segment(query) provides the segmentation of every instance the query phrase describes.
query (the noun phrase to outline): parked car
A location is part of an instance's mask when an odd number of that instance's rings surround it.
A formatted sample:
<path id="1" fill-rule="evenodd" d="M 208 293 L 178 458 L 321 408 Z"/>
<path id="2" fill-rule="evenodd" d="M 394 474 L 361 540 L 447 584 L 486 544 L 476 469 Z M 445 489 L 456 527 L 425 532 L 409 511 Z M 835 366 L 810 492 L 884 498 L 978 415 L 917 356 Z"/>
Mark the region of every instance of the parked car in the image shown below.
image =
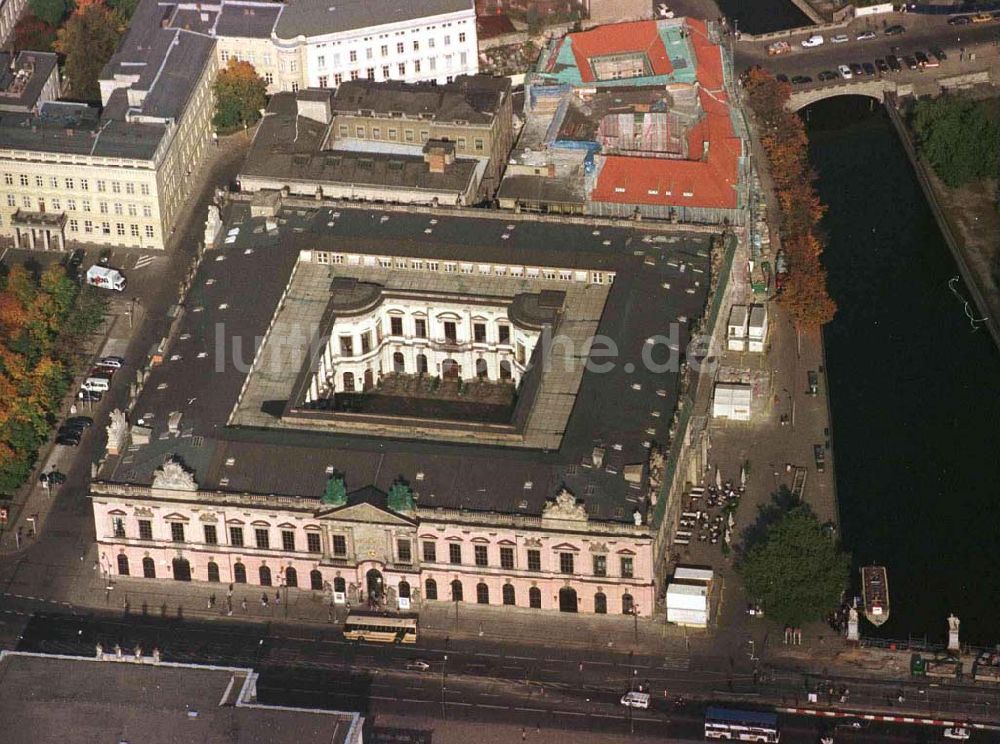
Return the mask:
<path id="1" fill-rule="evenodd" d="M 801 46 L 804 48 L 811 48 L 821 46 L 824 42 L 824 36 L 817 34 L 809 37 L 801 42 Z"/>
<path id="2" fill-rule="evenodd" d="M 971 23 L 971 18 L 966 15 L 961 16 L 953 16 L 948 19 L 948 24 L 954 26 L 962 26 L 967 25 Z"/>
<path id="3" fill-rule="evenodd" d="M 893 36 L 900 35 L 905 33 L 906 29 L 903 25 L 897 25 L 899 24 L 887 27 L 884 32 L 884 35 L 889 36 Z"/>
<path id="4" fill-rule="evenodd" d="M 650 701 L 650 695 L 646 693 L 632 691 L 623 695 L 620 701 L 621 705 L 632 708 L 648 709 Z"/>
<path id="5" fill-rule="evenodd" d="M 93 419 L 86 416 L 75 416 L 67 419 L 64 423 L 64 425 L 72 428 L 85 429 L 90 428 L 93 424 Z"/>
<path id="6" fill-rule="evenodd" d="M 413 671 L 428 671 L 431 667 L 429 663 L 419 659 L 409 660 L 405 665 L 405 669 Z"/>
<path id="7" fill-rule="evenodd" d="M 103 392 L 96 390 L 81 389 L 78 395 L 78 399 L 84 402 L 100 402 L 103 397 Z"/>
<path id="8" fill-rule="evenodd" d="M 864 69 L 860 63 L 850 63 L 849 67 L 854 76 L 860 76 L 864 74 Z"/>
<path id="9" fill-rule="evenodd" d="M 926 54 L 922 51 L 918 51 L 913 54 L 916 60 L 919 68 L 923 69 L 928 66 L 929 60 Z"/>
<path id="10" fill-rule="evenodd" d="M 861 41 L 876 39 L 878 36 L 876 32 L 870 30 L 857 35 L 856 40 Z"/>
<path id="11" fill-rule="evenodd" d="M 125 363 L 125 358 L 118 356 L 106 356 L 100 358 L 99 363 L 100 366 L 119 368 L 123 367 Z"/>
<path id="12" fill-rule="evenodd" d="M 39 476 L 39 482 L 44 484 L 46 483 L 50 486 L 54 486 L 61 485 L 66 482 L 66 475 L 56 470 L 53 470 L 47 473 L 43 471 Z"/>
<path id="13" fill-rule="evenodd" d="M 902 68 L 898 58 L 894 55 L 891 54 L 886 57 L 886 61 L 891 71 L 895 72 L 899 72 Z"/>
<path id="14" fill-rule="evenodd" d="M 812 83 L 813 79 L 809 76 L 798 75 L 792 78 L 791 81 L 792 84 L 800 85 Z"/>
<path id="15" fill-rule="evenodd" d="M 929 53 L 933 59 L 940 63 L 946 60 L 947 56 L 945 52 L 939 47 L 930 47 Z"/>
<path id="16" fill-rule="evenodd" d="M 919 69 L 919 66 L 915 57 L 909 55 L 904 57 L 903 62 L 910 71 Z"/>
<path id="17" fill-rule="evenodd" d="M 57 432 L 57 436 L 67 435 L 82 438 L 82 437 L 86 430 L 85 428 L 77 426 L 70 426 L 65 424 L 59 428 Z"/>
<path id="18" fill-rule="evenodd" d="M 849 80 L 853 78 L 853 74 L 850 68 L 846 65 L 842 64 L 838 66 L 838 71 L 842 79 Z"/>
<path id="19" fill-rule="evenodd" d="M 971 732 L 966 726 L 953 726 L 951 727 L 945 728 L 943 734 L 945 739 L 956 740 L 967 740 L 971 738 Z"/>
<path id="20" fill-rule="evenodd" d="M 67 260 L 66 264 L 69 274 L 75 278 L 78 274 L 83 262 L 85 259 L 85 251 L 82 249 L 76 249 L 71 252 Z"/>
<path id="21" fill-rule="evenodd" d="M 58 445 L 75 447 L 79 445 L 81 439 L 79 434 L 67 433 L 57 435 L 56 444 Z"/>
<path id="22" fill-rule="evenodd" d="M 866 62 L 861 65 L 866 75 L 876 75 L 876 69 L 874 65 Z"/>
<path id="23" fill-rule="evenodd" d="M 779 82 L 785 83 L 789 83 L 790 81 L 788 76 L 784 74 L 778 74 L 775 79 Z"/>
<path id="24" fill-rule="evenodd" d="M 838 75 L 835 71 L 825 70 L 821 72 L 817 76 L 819 81 L 828 81 L 832 80 L 837 79 Z"/>
<path id="25" fill-rule="evenodd" d="M 884 58 L 877 58 L 875 62 L 876 67 L 879 72 L 884 74 L 889 72 L 889 67 Z"/>
<path id="26" fill-rule="evenodd" d="M 993 15 L 988 12 L 980 12 L 971 17 L 971 22 L 974 24 L 987 23 L 993 21 Z"/>
<path id="27" fill-rule="evenodd" d="M 849 36 L 842 34 L 837 34 L 839 35 L 832 36 L 830 40 L 833 43 L 844 43 L 850 40 Z"/>

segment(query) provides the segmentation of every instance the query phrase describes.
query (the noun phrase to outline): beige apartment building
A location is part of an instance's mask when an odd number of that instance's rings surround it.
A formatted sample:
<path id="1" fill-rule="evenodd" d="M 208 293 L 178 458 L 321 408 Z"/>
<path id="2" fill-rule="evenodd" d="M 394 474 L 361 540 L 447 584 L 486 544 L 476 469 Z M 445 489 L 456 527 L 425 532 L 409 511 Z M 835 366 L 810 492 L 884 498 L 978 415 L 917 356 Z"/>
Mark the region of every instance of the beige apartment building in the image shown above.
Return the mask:
<path id="1" fill-rule="evenodd" d="M 17 247 L 35 250 L 66 250 L 74 243 L 159 249 L 166 246 L 196 179 L 191 178 L 211 143 L 211 120 L 214 110 L 213 84 L 217 69 L 213 39 L 184 30 L 163 28 L 137 19 L 100 77 L 103 108 L 61 101 L 46 101 L 28 111 L 0 114 L 0 235 L 11 238 Z"/>

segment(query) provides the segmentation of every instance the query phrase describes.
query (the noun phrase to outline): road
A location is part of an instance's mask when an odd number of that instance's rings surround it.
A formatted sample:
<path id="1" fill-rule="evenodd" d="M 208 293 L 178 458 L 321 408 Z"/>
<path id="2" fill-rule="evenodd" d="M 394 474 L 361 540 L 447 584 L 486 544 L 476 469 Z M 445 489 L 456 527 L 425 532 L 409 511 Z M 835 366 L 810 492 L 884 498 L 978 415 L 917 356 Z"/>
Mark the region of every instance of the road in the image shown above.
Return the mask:
<path id="1" fill-rule="evenodd" d="M 809 34 L 802 34 L 790 37 L 791 53 L 770 58 L 766 52 L 767 42 L 740 41 L 735 45 L 735 62 L 738 72 L 759 63 L 775 74 L 786 74 L 789 78 L 799 75 L 812 76 L 814 84 L 794 86 L 794 90 L 836 85 L 845 82 L 839 78 L 824 84 L 815 78 L 823 70 L 837 71 L 838 65 L 870 62 L 894 53 L 900 59 L 917 51 L 927 52 L 931 47 L 940 47 L 949 55 L 940 68 L 924 71 L 904 71 L 888 75 L 901 82 L 914 82 L 930 76 L 944 77 L 982 68 L 991 61 L 996 62 L 1000 49 L 995 43 L 1000 37 L 1000 22 L 961 26 L 949 26 L 944 17 L 922 17 L 901 15 L 892 20 L 908 27 L 906 33 L 886 38 L 878 27 L 878 39 L 856 42 L 855 37 L 868 28 L 862 21 L 856 21 L 843 31 L 824 33 L 825 43 L 817 48 L 803 49 L 800 44 Z M 851 41 L 834 45 L 829 38 L 837 33 L 847 34 Z M 969 62 L 969 52 L 976 52 L 977 61 Z"/>
<path id="2" fill-rule="evenodd" d="M 736 676 L 734 688 L 695 669 L 689 672 L 670 669 L 670 660 L 652 656 L 523 647 L 470 640 L 449 640 L 411 647 L 346 642 L 337 632 L 324 628 L 310 630 L 277 624 L 195 622 L 157 616 L 97 614 L 77 616 L 49 612 L 36 614 L 20 628 L 19 650 L 91 656 L 98 641 L 110 652 L 118 643 L 129 654 L 138 644 L 147 654 L 159 647 L 166 661 L 253 667 L 261 673 L 258 689 L 259 700 L 266 703 L 363 711 L 368 717 L 384 714 L 511 723 L 533 728 L 537 726 L 676 737 L 700 741 L 705 700 L 742 700 L 745 706 L 764 696 L 746 679 Z M 860 730 L 844 729 L 842 741 L 932 741 L 941 735 L 935 727 L 870 724 Z M 784 741 L 816 742 L 824 722 L 811 717 L 785 716 L 783 720 Z M 649 710 L 630 711 L 617 704 L 622 692 L 635 684 L 648 685 L 654 700 Z M 421 659 L 431 665 L 428 671 L 407 671 L 406 661 Z M 992 741 L 993 732 L 976 732 L 978 741 Z M 692 691 L 702 702 L 691 702 Z M 863 694 L 860 685 L 851 695 Z"/>

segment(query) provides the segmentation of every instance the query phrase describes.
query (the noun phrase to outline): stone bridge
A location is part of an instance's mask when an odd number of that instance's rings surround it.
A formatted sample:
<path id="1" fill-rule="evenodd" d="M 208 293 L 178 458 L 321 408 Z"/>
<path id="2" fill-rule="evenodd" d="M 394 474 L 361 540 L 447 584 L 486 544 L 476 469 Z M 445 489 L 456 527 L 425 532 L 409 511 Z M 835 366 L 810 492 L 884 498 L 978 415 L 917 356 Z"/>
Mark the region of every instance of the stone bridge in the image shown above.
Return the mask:
<path id="1" fill-rule="evenodd" d="M 913 85 L 909 83 L 901 83 L 891 79 L 881 78 L 877 79 L 842 80 L 832 81 L 828 84 L 793 90 L 787 106 L 793 111 L 797 111 L 809 105 L 825 99 L 840 96 L 865 96 L 884 102 L 886 93 L 894 94 L 900 97 L 905 97 L 913 94 Z"/>

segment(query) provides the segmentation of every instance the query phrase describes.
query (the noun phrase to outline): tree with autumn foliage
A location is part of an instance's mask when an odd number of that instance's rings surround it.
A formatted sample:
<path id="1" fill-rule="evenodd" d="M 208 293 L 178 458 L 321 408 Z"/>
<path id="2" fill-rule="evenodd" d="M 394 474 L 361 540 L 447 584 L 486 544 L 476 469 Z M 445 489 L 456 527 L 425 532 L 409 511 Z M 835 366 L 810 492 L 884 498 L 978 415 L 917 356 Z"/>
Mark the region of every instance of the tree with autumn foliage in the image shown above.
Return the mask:
<path id="1" fill-rule="evenodd" d="M 815 188 L 815 174 L 808 160 L 808 141 L 804 125 L 799 116 L 786 108 L 792 90 L 789 85 L 778 80 L 761 68 L 753 68 L 745 78 L 745 87 L 750 107 L 759 126 L 761 144 L 766 154 L 780 214 L 779 232 L 790 270 L 777 301 L 789 312 L 798 327 L 817 327 L 828 323 L 836 314 L 836 305 L 827 292 L 826 272 L 819 258 L 824 247 L 818 235 L 818 225 L 825 211 Z"/>
<path id="2" fill-rule="evenodd" d="M 266 105 L 266 83 L 249 62 L 230 59 L 227 67 L 219 72 L 215 83 L 216 107 L 213 123 L 217 131 L 221 133 L 234 131 L 255 124 L 261 117 L 261 111 Z"/>
<path id="3" fill-rule="evenodd" d="M 103 316 L 106 307 L 103 301 L 89 286 L 82 289 L 66 276 L 64 267 L 53 263 L 37 276 L 22 265 L 14 265 L 0 282 L 0 491 L 10 491 L 22 484 L 30 474 L 39 448 L 45 440 L 57 418 L 61 402 L 67 391 L 76 360 L 73 350 L 78 348 L 83 337 L 94 330 Z"/>
<path id="4" fill-rule="evenodd" d="M 71 96 L 90 101 L 100 101 L 100 89 L 98 80 L 100 73 L 113 54 L 125 29 L 125 25 L 118 14 L 104 5 L 103 0 L 77 0 L 75 9 L 63 27 L 59 29 L 54 47 L 56 51 L 65 56 L 64 80 Z"/>
<path id="5" fill-rule="evenodd" d="M 47 23 L 30 12 L 25 12 L 14 27 L 14 48 L 18 51 L 28 50 L 37 51 L 51 51 L 57 35 L 57 28 Z"/>

